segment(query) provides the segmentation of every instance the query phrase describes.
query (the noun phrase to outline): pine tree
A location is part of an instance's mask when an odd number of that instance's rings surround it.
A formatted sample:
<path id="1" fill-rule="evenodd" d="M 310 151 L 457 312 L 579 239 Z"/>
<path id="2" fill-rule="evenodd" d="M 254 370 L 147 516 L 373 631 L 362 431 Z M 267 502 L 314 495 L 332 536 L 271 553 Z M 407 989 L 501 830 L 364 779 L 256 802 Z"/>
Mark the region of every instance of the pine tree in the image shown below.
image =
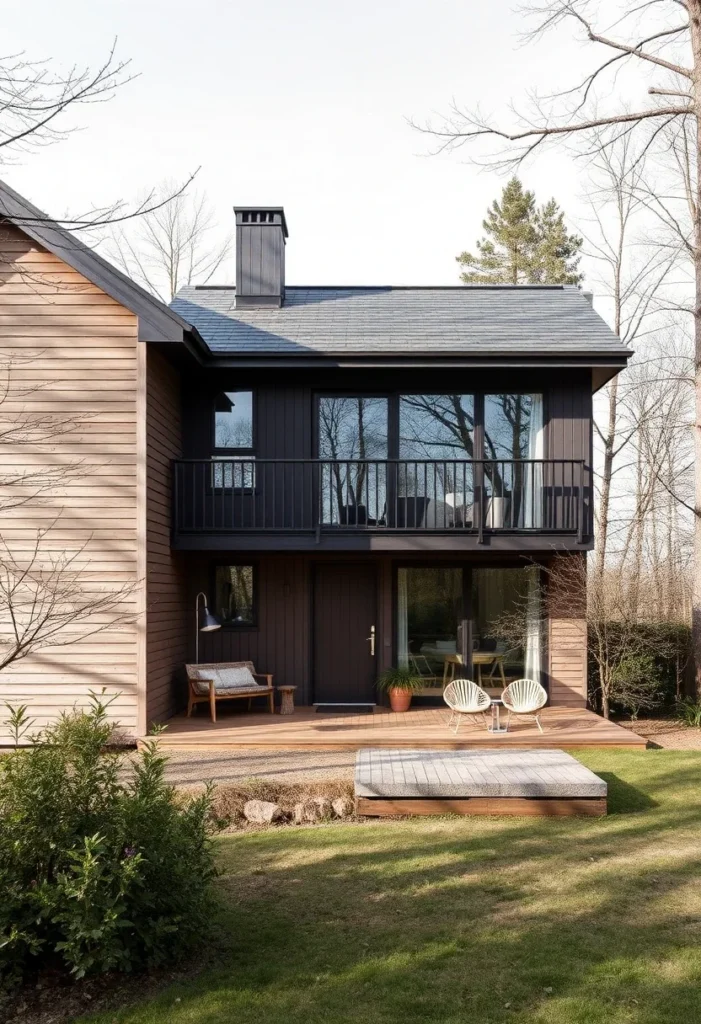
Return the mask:
<path id="1" fill-rule="evenodd" d="M 536 228 L 539 240 L 536 250 L 531 283 L 556 284 L 580 284 L 584 275 L 578 270 L 581 258 L 580 252 L 583 242 L 581 237 L 568 234 L 564 220 L 564 214 L 553 198 L 536 213 Z"/>
<path id="2" fill-rule="evenodd" d="M 504 187 L 500 201 L 494 199 L 482 224 L 486 236 L 477 242 L 477 255 L 465 251 L 456 259 L 464 269 L 460 276 L 463 283 L 505 284 L 577 284 L 583 279 L 578 269 L 582 239 L 567 233 L 563 213 L 554 199 L 537 209 L 534 193 L 523 189 L 521 181 L 514 176 Z"/>

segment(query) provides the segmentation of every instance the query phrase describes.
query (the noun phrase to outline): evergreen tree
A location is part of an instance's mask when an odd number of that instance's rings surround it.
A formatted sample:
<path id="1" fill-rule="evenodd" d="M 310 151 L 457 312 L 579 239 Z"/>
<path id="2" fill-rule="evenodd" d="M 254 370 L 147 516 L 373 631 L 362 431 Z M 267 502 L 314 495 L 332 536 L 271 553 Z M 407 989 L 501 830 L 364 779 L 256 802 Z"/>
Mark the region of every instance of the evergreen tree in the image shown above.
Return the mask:
<path id="1" fill-rule="evenodd" d="M 506 284 L 578 284 L 583 278 L 578 271 L 582 238 L 567 233 L 563 213 L 554 199 L 537 209 L 534 193 L 523 189 L 521 181 L 514 176 L 505 186 L 500 200 L 494 200 L 482 225 L 486 235 L 476 243 L 477 253 L 464 252 L 456 259 L 464 269 L 460 276 L 463 283 Z"/>

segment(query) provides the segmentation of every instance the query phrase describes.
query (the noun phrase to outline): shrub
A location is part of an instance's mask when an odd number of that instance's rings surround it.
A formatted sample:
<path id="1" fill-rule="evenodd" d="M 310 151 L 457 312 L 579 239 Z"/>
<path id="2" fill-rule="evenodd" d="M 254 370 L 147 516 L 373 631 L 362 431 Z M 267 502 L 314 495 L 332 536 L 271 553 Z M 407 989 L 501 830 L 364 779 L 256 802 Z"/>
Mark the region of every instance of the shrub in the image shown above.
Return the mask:
<path id="1" fill-rule="evenodd" d="M 648 654 L 638 653 L 624 656 L 611 672 L 611 700 L 630 713 L 632 719 L 636 720 L 641 711 L 651 710 L 661 704 L 660 691 L 660 684 L 654 659 Z"/>
<path id="2" fill-rule="evenodd" d="M 212 898 L 213 858 L 209 791 L 184 803 L 164 780 L 165 759 L 151 740 L 133 762 L 126 764 L 125 753 L 108 749 L 112 734 L 104 699 L 93 696 L 90 711 L 65 714 L 25 749 L 16 749 L 0 761 L 0 979 L 20 980 L 31 970 L 50 964 L 66 966 L 77 978 L 89 973 L 152 967 L 180 956 L 207 928 Z"/>
<path id="3" fill-rule="evenodd" d="M 686 698 L 678 702 L 675 709 L 677 717 L 688 726 L 697 728 L 701 728 L 701 701 L 690 698 Z"/>

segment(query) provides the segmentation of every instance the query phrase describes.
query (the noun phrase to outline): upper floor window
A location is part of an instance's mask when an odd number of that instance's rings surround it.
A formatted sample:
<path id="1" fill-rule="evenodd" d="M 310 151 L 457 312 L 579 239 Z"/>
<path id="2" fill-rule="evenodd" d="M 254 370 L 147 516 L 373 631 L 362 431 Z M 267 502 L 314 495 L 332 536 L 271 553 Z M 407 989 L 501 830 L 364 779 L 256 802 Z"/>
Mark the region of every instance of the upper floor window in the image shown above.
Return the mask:
<path id="1" fill-rule="evenodd" d="M 474 404 L 474 396 L 457 394 L 421 395 L 400 395 L 399 408 L 399 456 L 403 459 L 430 459 L 463 460 L 473 458 Z"/>
<path id="2" fill-rule="evenodd" d="M 512 393 L 484 395 L 484 458 L 498 460 L 543 459 L 543 394 Z"/>
<path id="3" fill-rule="evenodd" d="M 253 416 L 253 391 L 227 391 L 218 393 L 215 400 L 214 415 L 214 447 L 218 450 L 228 450 L 242 452 L 252 452 L 254 445 Z"/>

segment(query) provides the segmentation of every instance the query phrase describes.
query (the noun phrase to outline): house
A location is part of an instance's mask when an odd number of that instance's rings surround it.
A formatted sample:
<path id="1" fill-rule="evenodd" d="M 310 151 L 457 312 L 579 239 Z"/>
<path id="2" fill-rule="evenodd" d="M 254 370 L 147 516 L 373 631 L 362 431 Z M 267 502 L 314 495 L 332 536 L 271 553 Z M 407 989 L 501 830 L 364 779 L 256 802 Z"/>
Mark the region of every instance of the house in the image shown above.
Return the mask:
<path id="1" fill-rule="evenodd" d="M 26 355 L 37 390 L 22 397 L 21 409 L 71 413 L 76 426 L 32 454 L 34 461 L 79 458 L 82 472 L 61 490 L 8 513 L 2 533 L 9 544 L 27 545 L 37 528 L 47 525 L 57 551 L 84 546 L 90 569 L 106 584 L 133 580 L 136 618 L 129 626 L 17 662 L 2 678 L 5 699 L 29 699 L 40 723 L 102 686 L 117 696 L 111 710 L 131 736 L 182 711 L 186 700 L 183 664 L 195 658 L 196 596 L 202 592 L 223 628 L 197 636 L 200 661 L 250 660 L 281 683 L 297 686 L 297 704 L 373 704 L 378 673 L 391 665 L 406 665 L 426 677 L 418 702 L 439 702 L 444 680 L 457 671 L 492 679 L 534 675 L 547 687 L 551 705 L 586 706 L 585 622 L 572 599 L 561 600 L 543 569 L 554 559 L 583 559 L 593 546 L 592 395 L 625 366 L 630 353 L 593 310 L 589 296 L 572 286 L 338 287 L 290 286 L 285 280 L 286 218 L 282 207 L 236 207 L 236 284 L 183 288 L 168 309 L 6 187 L 0 187 L 0 320 L 6 353 Z M 511 646 L 499 638 L 499 622 L 520 609 L 526 621 L 525 642 Z"/>

